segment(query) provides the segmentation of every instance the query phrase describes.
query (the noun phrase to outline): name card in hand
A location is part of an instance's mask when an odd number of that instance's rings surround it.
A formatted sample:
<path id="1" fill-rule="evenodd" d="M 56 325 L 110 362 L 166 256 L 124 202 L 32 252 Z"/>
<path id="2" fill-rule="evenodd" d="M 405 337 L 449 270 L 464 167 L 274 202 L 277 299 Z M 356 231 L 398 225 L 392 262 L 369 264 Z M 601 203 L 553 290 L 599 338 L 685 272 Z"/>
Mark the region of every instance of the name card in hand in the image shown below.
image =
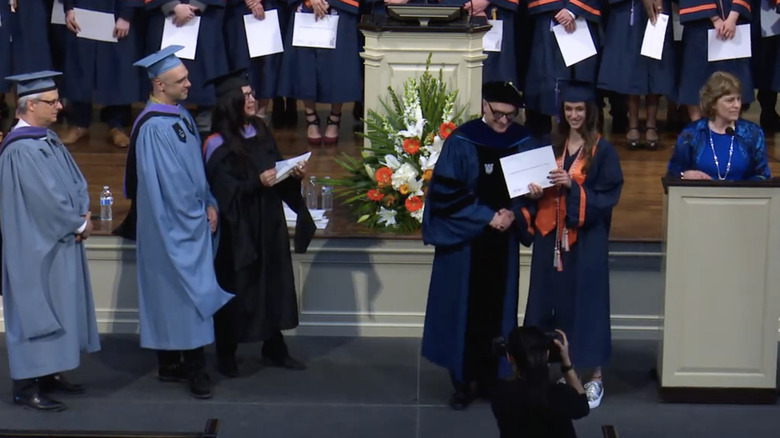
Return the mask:
<path id="1" fill-rule="evenodd" d="M 254 58 L 283 52 L 283 46 L 278 14 L 278 10 L 270 10 L 265 12 L 265 19 L 259 20 L 251 14 L 244 15 L 245 32 L 250 58 Z"/>
<path id="2" fill-rule="evenodd" d="M 185 48 L 176 53 L 176 56 L 181 59 L 195 60 L 201 17 L 196 16 L 179 28 L 173 22 L 173 17 L 166 17 L 160 49 L 173 45 L 180 45 Z"/>
<path id="3" fill-rule="evenodd" d="M 513 198 L 524 195 L 530 192 L 528 186 L 532 183 L 544 188 L 553 186 L 548 177 L 550 172 L 558 167 L 553 150 L 551 145 L 541 147 L 499 159 L 510 198 Z"/>
<path id="4" fill-rule="evenodd" d="M 293 46 L 331 49 L 335 49 L 337 42 L 337 35 L 339 15 L 326 15 L 318 20 L 315 19 L 315 14 L 311 13 L 303 13 L 297 12 L 294 17 L 293 40 Z"/>
<path id="5" fill-rule="evenodd" d="M 492 25 L 492 28 L 483 36 L 483 50 L 487 52 L 500 52 L 502 47 L 503 37 L 503 20 L 488 20 L 488 23 Z"/>
<path id="6" fill-rule="evenodd" d="M 558 45 L 564 60 L 567 67 L 576 64 L 597 54 L 596 48 L 586 20 L 578 17 L 575 21 L 576 27 L 575 31 L 570 34 L 566 32 L 564 26 L 559 24 L 553 27 L 553 31 Z"/>
<path id="7" fill-rule="evenodd" d="M 114 30 L 116 22 L 113 13 L 107 13 L 78 8 L 73 8 L 75 18 L 80 28 L 77 37 L 91 40 L 117 43 L 118 39 L 114 37 Z"/>
<path id="8" fill-rule="evenodd" d="M 640 53 L 643 57 L 644 56 L 658 60 L 662 60 L 664 45 L 669 18 L 669 16 L 665 14 L 659 14 L 655 24 L 652 24 L 648 18 Z"/>
<path id="9" fill-rule="evenodd" d="M 311 152 L 307 152 L 299 156 L 282 161 L 276 162 L 275 166 L 276 174 L 276 179 L 274 185 L 286 179 L 291 173 L 293 169 L 301 163 L 306 161 L 311 157 Z"/>
<path id="10" fill-rule="evenodd" d="M 742 25 L 737 25 L 735 34 L 733 38 L 729 40 L 722 40 L 717 37 L 717 31 L 714 29 L 708 29 L 708 62 L 734 59 L 747 58 L 751 58 L 752 54 L 751 43 L 751 24 L 744 24 Z"/>

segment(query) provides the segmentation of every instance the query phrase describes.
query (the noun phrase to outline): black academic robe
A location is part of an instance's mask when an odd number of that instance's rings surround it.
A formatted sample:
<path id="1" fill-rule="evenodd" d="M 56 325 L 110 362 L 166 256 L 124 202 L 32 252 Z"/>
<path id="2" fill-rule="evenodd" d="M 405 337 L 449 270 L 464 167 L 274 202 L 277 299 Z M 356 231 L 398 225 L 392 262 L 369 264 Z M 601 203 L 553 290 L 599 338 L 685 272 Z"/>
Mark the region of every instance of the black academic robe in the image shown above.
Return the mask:
<path id="1" fill-rule="evenodd" d="M 316 229 L 302 197 L 300 181 L 290 177 L 270 188 L 262 185 L 258 177 L 261 172 L 274 167 L 275 162 L 282 159 L 269 128 L 261 123 L 256 126 L 258 134 L 243 140 L 248 155 L 239 154 L 226 144 L 215 148 L 208 158 L 206 169 L 208 179 L 220 211 L 220 241 L 215 263 L 218 282 L 223 289 L 236 295 L 232 323 L 239 342 L 251 342 L 265 340 L 277 332 L 294 328 L 298 326 L 298 309 L 288 233 L 282 201 L 298 214 L 295 241 L 295 251 L 304 253 Z M 211 137 L 207 143 L 213 147 L 215 138 Z"/>

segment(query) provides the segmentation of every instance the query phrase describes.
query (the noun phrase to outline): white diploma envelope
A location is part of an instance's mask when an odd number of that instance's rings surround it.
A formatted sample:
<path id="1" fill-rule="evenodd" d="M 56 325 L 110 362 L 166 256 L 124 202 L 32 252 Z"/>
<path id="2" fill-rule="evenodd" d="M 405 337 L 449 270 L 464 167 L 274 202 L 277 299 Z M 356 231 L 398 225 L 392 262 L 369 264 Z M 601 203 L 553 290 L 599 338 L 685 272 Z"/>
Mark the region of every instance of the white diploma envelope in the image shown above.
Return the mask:
<path id="1" fill-rule="evenodd" d="M 576 64 L 597 54 L 596 48 L 586 20 L 582 18 L 575 19 L 576 27 L 575 31 L 571 34 L 567 33 L 563 26 L 559 24 L 553 27 L 553 31 L 560 50 L 567 67 Z"/>
<path id="2" fill-rule="evenodd" d="M 299 156 L 285 160 L 276 162 L 275 166 L 276 174 L 276 179 L 274 184 L 281 182 L 289 176 L 294 168 L 299 164 L 308 160 L 311 156 L 311 152 L 307 152 Z"/>
<path id="3" fill-rule="evenodd" d="M 777 35 L 780 35 L 780 14 L 777 13 L 774 4 L 770 4 L 768 0 L 762 0 L 761 3 L 760 22 L 761 26 L 761 33 L 762 37 L 769 37 Z"/>
<path id="4" fill-rule="evenodd" d="M 185 48 L 176 53 L 176 56 L 181 59 L 195 60 L 199 31 L 201 17 L 196 16 L 182 27 L 177 27 L 173 22 L 173 17 L 166 18 L 163 33 L 160 49 L 173 45 L 180 45 Z"/>
<path id="5" fill-rule="evenodd" d="M 278 10 L 270 10 L 265 12 L 265 18 L 262 20 L 258 20 L 251 14 L 244 15 L 245 32 L 250 56 L 250 58 L 254 58 L 268 55 L 283 52 L 283 46 L 278 14 Z"/>
<path id="6" fill-rule="evenodd" d="M 742 25 L 737 25 L 735 35 L 731 40 L 724 41 L 717 38 L 717 34 L 714 28 L 708 30 L 708 62 L 732 59 L 749 58 L 752 56 L 751 43 L 751 33 L 750 24 L 744 24 Z"/>
<path id="7" fill-rule="evenodd" d="M 53 3 L 51 18 L 50 22 L 51 24 L 64 25 L 66 24 L 66 19 L 63 2 L 59 0 L 55 0 Z"/>
<path id="8" fill-rule="evenodd" d="M 665 14 L 658 14 L 655 26 L 648 20 L 641 48 L 640 55 L 659 60 L 661 60 L 663 55 L 663 50 L 669 18 L 669 16 Z"/>
<path id="9" fill-rule="evenodd" d="M 315 21 L 315 14 L 296 12 L 294 16 L 293 39 L 293 46 L 332 49 L 336 48 L 339 15 L 327 15 Z"/>
<path id="10" fill-rule="evenodd" d="M 543 188 L 551 187 L 553 185 L 548 178 L 550 172 L 558 167 L 558 165 L 551 145 L 549 145 L 501 158 L 500 161 L 504 177 L 510 198 L 514 198 L 529 193 L 528 185 L 533 183 Z"/>
<path id="11" fill-rule="evenodd" d="M 494 26 L 483 36 L 483 50 L 489 52 L 500 52 L 502 47 L 503 35 L 503 20 L 488 20 L 488 23 Z"/>
<path id="12" fill-rule="evenodd" d="M 118 42 L 118 40 L 113 34 L 116 22 L 113 13 L 107 13 L 78 8 L 73 9 L 76 21 L 79 24 L 80 30 L 76 37 L 93 40 L 108 42 Z"/>

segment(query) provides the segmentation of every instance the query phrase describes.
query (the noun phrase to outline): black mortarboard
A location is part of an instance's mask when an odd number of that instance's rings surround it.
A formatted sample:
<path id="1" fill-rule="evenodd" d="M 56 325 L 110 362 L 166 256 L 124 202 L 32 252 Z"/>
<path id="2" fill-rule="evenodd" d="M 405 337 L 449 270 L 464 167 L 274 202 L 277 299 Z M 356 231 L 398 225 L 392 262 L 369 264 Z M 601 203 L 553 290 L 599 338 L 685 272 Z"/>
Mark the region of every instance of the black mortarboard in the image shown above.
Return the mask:
<path id="1" fill-rule="evenodd" d="M 246 86 L 250 86 L 247 70 L 245 69 L 238 69 L 226 74 L 221 75 L 210 79 L 203 85 L 214 85 L 217 99 L 222 97 L 231 92 L 236 91 L 240 92 L 242 87 Z"/>
<path id="2" fill-rule="evenodd" d="M 508 104 L 520 109 L 523 105 L 523 99 L 520 93 L 511 82 L 494 81 L 483 84 L 482 89 L 482 98 L 489 102 L 495 102 Z"/>
<path id="3" fill-rule="evenodd" d="M 596 94 L 595 85 L 590 82 L 576 80 L 558 79 L 557 82 L 557 89 L 560 94 L 558 100 L 560 102 L 568 102 L 572 103 L 579 102 L 589 102 L 595 100 Z"/>

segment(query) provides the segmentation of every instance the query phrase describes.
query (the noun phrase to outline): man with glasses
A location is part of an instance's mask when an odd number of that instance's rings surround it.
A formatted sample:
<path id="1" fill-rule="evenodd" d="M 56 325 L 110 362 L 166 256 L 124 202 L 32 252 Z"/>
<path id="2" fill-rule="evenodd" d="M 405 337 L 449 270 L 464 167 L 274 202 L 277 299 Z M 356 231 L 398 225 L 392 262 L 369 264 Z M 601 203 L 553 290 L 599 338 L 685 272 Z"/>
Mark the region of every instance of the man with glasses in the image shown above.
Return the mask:
<path id="1" fill-rule="evenodd" d="M 204 346 L 214 341 L 213 314 L 233 297 L 221 289 L 217 283 L 213 264 L 214 252 L 212 238 L 217 226 L 217 204 L 211 193 L 205 174 L 201 154 L 201 141 L 194 120 L 179 103 L 186 99 L 190 86 L 187 69 L 175 55 L 183 46 L 170 46 L 135 63 L 147 70 L 152 89 L 149 102 L 137 119 L 132 131 L 125 174 L 126 196 L 132 201 L 130 214 L 116 232 L 121 236 L 136 240 L 140 331 L 141 347 L 156 350 L 158 357 L 158 378 L 165 382 L 187 382 L 192 396 L 203 399 L 212 397 L 211 380 L 206 370 Z"/>
<path id="2" fill-rule="evenodd" d="M 424 243 L 436 246 L 429 291 L 421 354 L 432 362 L 448 369 L 455 389 L 449 403 L 453 409 L 463 410 L 479 395 L 487 395 L 491 385 L 500 374 L 506 374 L 509 368 L 505 362 L 499 369 L 498 355 L 493 353 L 493 339 L 507 334 L 516 324 L 519 274 L 518 263 L 521 230 L 526 230 L 530 217 L 517 200 L 510 200 L 498 159 L 532 148 L 526 127 L 514 123 L 522 104 L 520 92 L 509 82 L 489 82 L 483 85 L 482 118 L 464 123 L 448 137 L 443 146 L 428 187 L 422 230 Z"/>
<path id="3" fill-rule="evenodd" d="M 89 274 L 83 242 L 92 231 L 86 182 L 71 156 L 55 133 L 46 128 L 55 122 L 62 107 L 53 78 L 61 74 L 52 70 L 8 77 L 16 86 L 18 123 L 0 145 L 0 231 L 5 241 L 5 247 L 14 249 L 13 253 L 2 258 L 2 291 L 10 374 L 13 381 L 13 399 L 15 404 L 42 411 L 59 411 L 65 409 L 65 404 L 48 397 L 49 392 L 84 393 L 83 385 L 70 383 L 61 372 L 79 367 L 81 351 L 94 352 L 100 349 Z"/>

